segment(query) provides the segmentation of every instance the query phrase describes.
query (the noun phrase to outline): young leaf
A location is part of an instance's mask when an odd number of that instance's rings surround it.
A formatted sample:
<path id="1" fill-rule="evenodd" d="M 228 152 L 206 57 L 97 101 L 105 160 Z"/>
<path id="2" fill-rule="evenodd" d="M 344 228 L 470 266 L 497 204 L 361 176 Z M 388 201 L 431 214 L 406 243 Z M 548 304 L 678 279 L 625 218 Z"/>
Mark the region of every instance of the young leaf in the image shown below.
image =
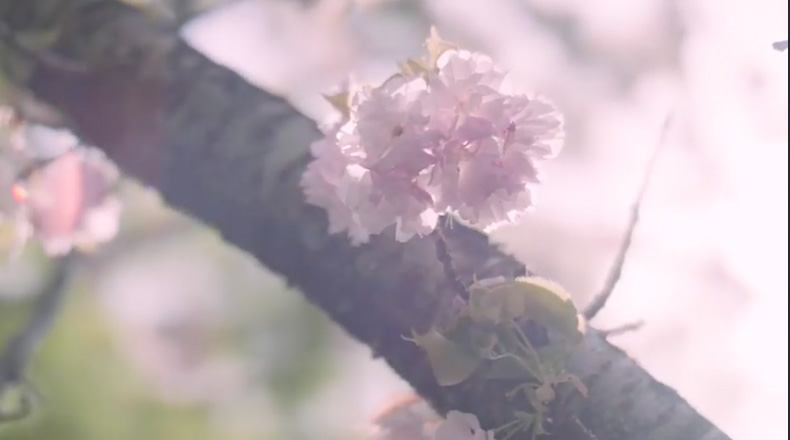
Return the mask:
<path id="1" fill-rule="evenodd" d="M 426 353 L 432 369 L 439 385 L 444 386 L 450 386 L 459 384 L 471 376 L 482 363 L 482 359 L 469 349 L 451 341 L 434 329 L 430 329 L 426 334 L 421 335 L 414 332 L 412 338 L 406 338 L 421 347 Z"/>
<path id="2" fill-rule="evenodd" d="M 428 65 L 432 68 L 437 68 L 436 64 L 438 59 L 445 51 L 457 49 L 457 46 L 442 40 L 437 30 L 433 25 L 430 30 L 430 35 L 426 42 L 426 47 L 428 54 Z"/>
<path id="3" fill-rule="evenodd" d="M 492 290 L 498 287 L 504 286 L 513 281 L 509 281 L 502 277 L 493 278 L 476 281 L 468 290 L 470 296 L 468 310 L 468 314 L 473 321 L 480 323 L 488 323 L 496 325 L 500 323 L 504 320 L 504 309 L 507 305 L 503 300 L 503 296 L 499 295 L 491 295 Z"/>
<path id="4" fill-rule="evenodd" d="M 471 319 L 476 323 L 498 325 L 503 321 L 503 304 L 498 297 L 487 295 L 487 292 L 476 294 L 470 291 L 470 297 L 468 307 L 468 313 Z"/>
<path id="5" fill-rule="evenodd" d="M 422 63 L 418 60 L 414 59 L 407 59 L 406 61 L 400 64 L 400 69 L 402 74 L 409 76 L 422 74 L 428 72 L 429 68 Z"/>
<path id="6" fill-rule="evenodd" d="M 557 284 L 539 277 L 520 277 L 513 281 L 501 284 L 491 289 L 487 294 L 493 297 L 492 301 L 501 304 L 503 314 L 502 317 L 506 319 L 529 318 L 549 329 L 557 332 L 565 336 L 573 342 L 581 341 L 582 335 L 580 329 L 578 313 L 569 295 Z"/>
<path id="7" fill-rule="evenodd" d="M 322 96 L 337 110 L 342 114 L 344 118 L 348 118 L 350 113 L 349 102 L 349 91 L 345 91 L 334 94 Z"/>
<path id="8" fill-rule="evenodd" d="M 473 325 L 468 330 L 468 340 L 471 347 L 482 357 L 490 357 L 498 341 L 498 336 L 494 328 L 486 328 L 485 326 Z"/>

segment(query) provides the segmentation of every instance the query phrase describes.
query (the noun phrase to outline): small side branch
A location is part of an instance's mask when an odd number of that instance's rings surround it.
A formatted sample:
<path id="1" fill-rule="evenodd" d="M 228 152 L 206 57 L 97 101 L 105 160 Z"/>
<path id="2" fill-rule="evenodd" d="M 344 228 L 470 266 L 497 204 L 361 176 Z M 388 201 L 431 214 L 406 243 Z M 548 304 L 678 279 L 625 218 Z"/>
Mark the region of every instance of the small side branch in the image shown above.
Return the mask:
<path id="1" fill-rule="evenodd" d="M 72 252 L 57 260 L 53 273 L 39 295 L 37 302 L 25 325 L 14 335 L 9 340 L 0 356 L 0 403 L 7 394 L 25 385 L 25 371 L 33 354 L 53 324 L 62 304 L 65 295 L 68 279 L 76 255 Z M 0 422 L 17 419 L 25 416 L 29 412 L 31 405 L 29 392 L 23 390 L 19 407 L 9 411 L 0 411 Z"/>
<path id="2" fill-rule="evenodd" d="M 644 326 L 644 321 L 638 321 L 625 324 L 609 329 L 599 330 L 600 334 L 605 338 L 606 338 L 636 331 L 640 329 Z"/>
<path id="3" fill-rule="evenodd" d="M 622 270 L 629 250 L 631 245 L 635 229 L 639 221 L 642 202 L 648 187 L 658 157 L 665 140 L 672 118 L 671 112 L 665 119 L 661 131 L 659 139 L 647 164 L 643 179 L 635 200 L 630 210 L 630 217 L 626 231 L 617 253 L 615 261 L 608 274 L 602 290 L 598 293 L 584 310 L 583 315 L 588 321 L 595 317 L 605 306 L 612 294 L 622 274 Z"/>
<path id="4" fill-rule="evenodd" d="M 784 40 L 782 41 L 778 41 L 773 43 L 772 46 L 775 50 L 782 52 L 788 49 L 788 40 Z"/>

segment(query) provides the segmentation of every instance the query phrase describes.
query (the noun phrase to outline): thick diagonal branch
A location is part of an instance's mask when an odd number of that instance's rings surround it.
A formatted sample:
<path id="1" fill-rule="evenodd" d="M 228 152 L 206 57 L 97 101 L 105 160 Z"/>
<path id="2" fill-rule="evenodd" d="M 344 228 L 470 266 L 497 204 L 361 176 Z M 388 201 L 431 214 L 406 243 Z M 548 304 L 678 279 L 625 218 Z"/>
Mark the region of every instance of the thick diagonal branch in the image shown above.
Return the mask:
<path id="1" fill-rule="evenodd" d="M 52 66 L 40 65 L 27 85 L 37 96 L 62 110 L 82 138 L 104 150 L 126 173 L 157 189 L 170 205 L 219 230 L 227 241 L 255 256 L 264 265 L 283 276 L 350 333 L 368 346 L 442 413 L 453 408 L 478 414 L 485 425 L 493 426 L 504 422 L 505 402 L 498 388 L 476 381 L 449 388 L 438 387 L 422 352 L 401 336 L 427 328 L 454 299 L 453 283 L 447 278 L 430 237 L 402 244 L 380 237 L 363 247 L 351 247 L 343 235 L 328 235 L 324 212 L 305 204 L 298 184 L 301 172 L 309 159 L 308 146 L 319 134 L 313 122 L 293 109 L 285 100 L 251 86 L 238 75 L 210 61 L 167 30 L 157 28 L 142 15 L 113 1 L 0 0 L 0 13 L 12 29 L 22 30 L 47 20 L 56 3 L 73 6 L 57 13 L 66 17 L 57 50 L 62 55 L 91 67 L 87 74 L 60 71 Z M 566 416 L 554 431 L 566 439 L 632 440 L 724 440 L 728 438 L 670 389 L 656 381 L 624 353 L 609 344 L 593 330 L 571 361 L 571 370 L 590 386 L 590 399 L 570 398 Z M 456 271 L 463 276 L 517 275 L 526 271 L 521 264 L 488 244 L 486 237 L 457 225 L 449 238 Z"/>

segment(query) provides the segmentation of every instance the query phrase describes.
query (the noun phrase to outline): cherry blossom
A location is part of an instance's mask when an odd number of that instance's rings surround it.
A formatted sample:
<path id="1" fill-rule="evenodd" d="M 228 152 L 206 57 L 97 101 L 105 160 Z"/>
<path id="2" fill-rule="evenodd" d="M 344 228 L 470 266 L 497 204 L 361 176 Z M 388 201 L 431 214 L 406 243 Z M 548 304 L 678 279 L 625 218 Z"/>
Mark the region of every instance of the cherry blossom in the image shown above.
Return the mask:
<path id="1" fill-rule="evenodd" d="M 314 159 L 301 179 L 307 202 L 326 209 L 332 233 L 346 231 L 354 244 L 361 244 L 393 225 L 397 241 L 405 241 L 417 235 L 428 235 L 435 229 L 440 216 L 450 214 L 485 230 L 516 221 L 533 206 L 533 188 L 542 181 L 538 169 L 541 162 L 556 156 L 560 149 L 563 135 L 561 116 L 549 102 L 539 97 L 508 93 L 504 73 L 497 70 L 492 59 L 485 55 L 458 49 L 446 43 L 428 40 L 430 65 L 423 60 L 410 60 L 400 72 L 378 87 L 366 86 L 355 91 L 347 90 L 331 99 L 346 117 L 343 121 L 325 130 L 325 137 L 312 145 Z"/>
<path id="2" fill-rule="evenodd" d="M 121 208 L 121 201 L 114 196 L 111 190 L 113 182 L 117 177 L 117 171 L 101 156 L 92 151 L 84 149 L 74 149 L 58 157 L 44 167 L 22 181 L 17 182 L 12 189 L 29 223 L 31 233 L 41 244 L 47 254 L 60 255 L 67 253 L 74 247 L 89 249 L 98 244 L 106 242 L 115 237 L 118 231 Z"/>

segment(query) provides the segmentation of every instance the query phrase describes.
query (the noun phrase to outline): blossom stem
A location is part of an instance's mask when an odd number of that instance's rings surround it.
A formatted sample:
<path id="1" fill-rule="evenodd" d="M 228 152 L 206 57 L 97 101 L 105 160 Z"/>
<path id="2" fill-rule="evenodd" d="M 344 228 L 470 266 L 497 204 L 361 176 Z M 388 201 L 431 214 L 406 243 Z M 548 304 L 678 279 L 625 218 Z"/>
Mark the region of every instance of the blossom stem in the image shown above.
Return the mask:
<path id="1" fill-rule="evenodd" d="M 494 429 L 493 432 L 497 435 L 502 436 L 503 439 L 507 439 L 511 437 L 516 433 L 522 429 L 523 421 L 517 418 L 501 426 Z"/>
<path id="2" fill-rule="evenodd" d="M 521 342 L 521 347 L 525 352 L 525 353 L 533 358 L 538 368 L 539 375 L 534 377 L 542 382 L 544 382 L 545 372 L 541 363 L 540 357 L 537 351 L 532 345 L 528 338 L 517 323 L 513 322 L 511 325 L 515 332 L 518 337 L 517 339 Z"/>
<path id="3" fill-rule="evenodd" d="M 540 371 L 533 370 L 527 361 L 523 358 L 517 355 L 512 353 L 507 352 L 490 358 L 488 359 L 492 361 L 508 358 L 514 359 L 531 377 L 542 381 L 542 375 Z M 523 384 L 516 387 L 507 394 L 514 395 L 527 384 Z"/>
<path id="4" fill-rule="evenodd" d="M 462 298 L 467 301 L 469 300 L 469 293 L 467 289 L 460 280 L 452 260 L 444 231 L 449 220 L 446 215 L 439 218 L 437 229 L 433 233 L 437 251 L 437 256 L 443 267 L 446 276 L 455 292 Z"/>
<path id="5" fill-rule="evenodd" d="M 503 440 L 508 440 L 510 439 L 519 432 L 529 427 L 523 420 L 516 420 L 514 424 L 509 425 L 509 429 L 503 431 L 500 435 Z"/>

